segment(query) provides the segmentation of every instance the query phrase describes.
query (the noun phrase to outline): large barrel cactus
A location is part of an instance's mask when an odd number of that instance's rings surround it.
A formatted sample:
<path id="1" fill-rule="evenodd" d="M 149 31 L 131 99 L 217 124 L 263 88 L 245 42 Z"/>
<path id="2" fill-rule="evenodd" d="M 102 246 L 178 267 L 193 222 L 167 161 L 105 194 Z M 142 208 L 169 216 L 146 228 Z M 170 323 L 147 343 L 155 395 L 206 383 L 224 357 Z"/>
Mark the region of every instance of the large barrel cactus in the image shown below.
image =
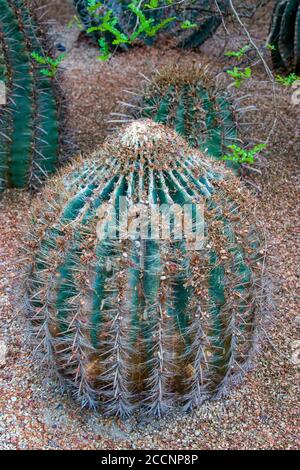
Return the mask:
<path id="1" fill-rule="evenodd" d="M 275 6 L 272 18 L 271 28 L 268 43 L 273 46 L 272 53 L 273 66 L 277 68 L 284 68 L 288 71 L 300 72 L 300 0 L 277 0 Z"/>
<path id="2" fill-rule="evenodd" d="M 41 74 L 42 65 L 37 64 L 31 56 L 32 51 L 44 56 L 43 48 L 37 30 L 26 1 L 20 0 L 0 0 L 0 81 L 5 84 L 6 96 L 6 104 L 0 106 L 0 191 L 10 187 L 20 188 L 37 187 L 44 178 L 55 171 L 58 162 L 59 146 L 59 105 L 58 94 L 55 90 L 53 78 Z"/>
<path id="3" fill-rule="evenodd" d="M 241 188 L 241 183 L 222 164 L 212 161 L 199 152 L 190 148 L 174 131 L 162 125 L 146 120 L 132 123 L 120 134 L 109 139 L 88 161 L 74 165 L 61 176 L 55 178 L 45 191 L 43 204 L 37 203 L 32 219 L 31 246 L 33 257 L 26 287 L 30 316 L 49 363 L 81 404 L 99 408 L 103 413 L 126 417 L 136 410 L 146 414 L 159 416 L 173 408 L 193 409 L 214 394 L 221 394 L 237 379 L 248 365 L 256 343 L 261 317 L 262 293 L 262 257 L 260 244 L 253 220 L 253 203 L 248 192 Z M 186 220 L 202 224 L 204 238 L 195 240 L 191 232 L 184 232 L 181 239 L 173 237 L 176 217 L 170 216 L 170 237 L 155 236 L 153 227 L 166 228 L 162 219 L 151 227 L 151 232 L 125 230 L 146 207 L 180 207 L 193 207 Z M 150 226 L 150 217 L 146 213 L 144 228 Z M 108 227 L 118 228 L 113 237 Z"/>
<path id="4" fill-rule="evenodd" d="M 146 86 L 140 92 L 129 96 L 134 96 L 134 101 L 126 102 L 125 100 L 121 102 L 120 112 L 112 114 L 111 122 L 119 125 L 125 122 L 141 118 L 150 118 L 159 123 L 165 124 L 175 129 L 177 133 L 186 139 L 190 146 L 197 147 L 214 158 L 219 159 L 226 153 L 228 145 L 236 144 L 238 138 L 237 127 L 234 116 L 233 106 L 225 92 L 218 89 L 208 73 L 207 68 L 192 66 L 172 66 L 163 69 L 156 74 L 151 82 L 147 81 Z M 236 167 L 231 162 L 229 166 Z"/>

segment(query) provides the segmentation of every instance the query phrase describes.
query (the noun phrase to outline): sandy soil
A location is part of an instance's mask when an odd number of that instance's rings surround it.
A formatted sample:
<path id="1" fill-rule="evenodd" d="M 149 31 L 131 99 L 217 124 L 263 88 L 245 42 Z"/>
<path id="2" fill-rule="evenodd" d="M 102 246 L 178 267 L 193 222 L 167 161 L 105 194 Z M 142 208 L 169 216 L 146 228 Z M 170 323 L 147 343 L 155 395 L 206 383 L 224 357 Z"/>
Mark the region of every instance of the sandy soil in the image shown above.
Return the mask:
<path id="1" fill-rule="evenodd" d="M 299 182 L 300 127 L 299 122 L 299 106 L 292 105 L 290 91 L 277 87 L 277 98 L 279 106 L 277 126 L 270 140 L 263 165 L 259 165 L 261 173 L 248 175 L 248 179 L 257 190 L 253 196 L 259 202 L 257 214 L 266 229 L 269 267 L 272 278 L 274 309 L 262 343 L 262 348 L 255 369 L 248 373 L 243 384 L 235 388 L 228 399 L 207 403 L 189 415 L 173 414 L 159 421 L 148 422 L 134 418 L 124 422 L 103 418 L 89 411 L 81 410 L 66 396 L 60 395 L 57 385 L 42 368 L 40 361 L 33 357 L 26 322 L 22 310 L 16 303 L 16 292 L 20 282 L 21 250 L 25 242 L 24 225 L 31 202 L 27 194 L 13 192 L 5 194 L 0 203 L 0 386 L 3 391 L 0 396 L 0 449 L 299 449 L 299 356 L 300 323 L 299 242 L 300 228 L 297 207 L 300 195 Z M 97 51 L 84 42 L 76 41 L 77 34 L 56 23 L 52 31 L 56 41 L 66 43 L 69 52 L 68 59 L 63 65 L 63 87 L 70 104 L 70 125 L 74 129 L 83 153 L 88 153 L 102 142 L 107 132 L 107 120 L 110 112 L 118 107 L 117 101 L 124 98 L 123 88 L 139 87 L 141 79 L 137 72 L 149 75 L 155 68 L 174 60 L 183 62 L 193 60 L 204 63 L 211 61 L 210 51 L 214 48 L 212 42 L 200 53 L 185 54 L 170 48 L 140 48 L 125 54 L 117 54 L 109 64 L 101 64 L 95 60 Z M 243 92 L 250 92 L 249 104 L 254 104 L 260 108 L 251 119 L 251 140 L 257 141 L 266 137 L 272 126 L 274 115 L 269 87 L 262 84 L 263 70 L 257 67 L 256 74 Z M 260 22 L 265 26 L 264 16 L 257 19 L 257 26 L 253 33 L 257 40 L 262 41 L 266 33 L 260 26 Z M 224 59 L 214 57 L 213 64 L 221 73 L 225 65 Z"/>

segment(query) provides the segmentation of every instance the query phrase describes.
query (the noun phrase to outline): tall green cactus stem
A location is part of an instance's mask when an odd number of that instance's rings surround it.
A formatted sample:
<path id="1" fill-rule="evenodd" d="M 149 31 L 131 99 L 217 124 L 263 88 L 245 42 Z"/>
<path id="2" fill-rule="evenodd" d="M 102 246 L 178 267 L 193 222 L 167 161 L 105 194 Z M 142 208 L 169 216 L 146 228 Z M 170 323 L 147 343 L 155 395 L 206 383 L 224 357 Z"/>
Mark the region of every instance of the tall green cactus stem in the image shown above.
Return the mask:
<path id="1" fill-rule="evenodd" d="M 7 95 L 7 104 L 0 106 L 0 192 L 9 187 L 22 188 L 33 188 L 39 185 L 44 178 L 55 171 L 58 161 L 59 142 L 58 105 L 55 95 L 53 81 L 48 77 L 41 74 L 39 65 L 35 64 L 30 53 L 34 51 L 42 55 L 44 54 L 42 46 L 37 34 L 37 28 L 33 21 L 26 1 L 18 0 L 0 0 L 0 52 L 1 56 L 0 73 L 0 80 L 5 83 Z"/>
<path id="2" fill-rule="evenodd" d="M 137 102 L 128 103 L 122 102 L 121 113 L 113 113 L 111 122 L 118 124 L 131 119 L 150 118 L 157 122 L 168 125 L 177 131 L 179 135 L 185 138 L 190 145 L 200 149 L 218 160 L 226 153 L 228 145 L 236 144 L 238 138 L 236 125 L 231 104 L 225 93 L 218 90 L 208 75 L 207 69 L 203 67 L 187 66 L 171 66 L 163 69 L 155 76 L 151 83 L 147 82 L 145 89 L 138 93 Z M 236 164 L 228 163 L 231 168 L 237 169 Z M 124 116 L 123 107 L 126 111 Z"/>
<path id="3" fill-rule="evenodd" d="M 241 188 L 241 182 L 221 164 L 190 148 L 182 138 L 165 126 L 146 120 L 133 122 L 118 135 L 111 138 L 88 160 L 78 163 L 53 180 L 44 193 L 45 204 L 38 203 L 33 211 L 30 244 L 32 251 L 26 286 L 30 317 L 49 363 L 81 404 L 99 408 L 103 413 L 126 417 L 137 409 L 142 413 L 158 416 L 173 408 L 191 409 L 213 395 L 224 393 L 230 385 L 241 377 L 241 373 L 248 365 L 256 344 L 261 320 L 262 290 L 261 278 L 263 266 L 260 244 L 253 219 L 253 201 L 248 192 Z M 181 208 L 188 203 L 198 211 L 203 206 L 204 247 L 195 246 L 191 234 L 180 239 L 158 236 L 154 232 L 126 232 L 125 219 L 132 228 L 143 209 L 159 205 L 174 207 Z M 112 216 L 115 208 L 117 215 L 117 232 L 114 236 L 108 229 L 114 226 Z M 171 217 L 170 224 L 161 222 L 151 227 L 175 227 L 175 218 Z M 126 205 L 121 205 L 120 196 L 125 197 Z M 146 214 L 146 228 L 151 221 Z"/>
<path id="4" fill-rule="evenodd" d="M 270 34 L 268 39 L 268 43 L 275 47 L 272 51 L 272 59 L 274 67 L 278 68 L 282 67 L 289 71 L 300 72 L 300 0 L 277 0 L 273 13 Z"/>

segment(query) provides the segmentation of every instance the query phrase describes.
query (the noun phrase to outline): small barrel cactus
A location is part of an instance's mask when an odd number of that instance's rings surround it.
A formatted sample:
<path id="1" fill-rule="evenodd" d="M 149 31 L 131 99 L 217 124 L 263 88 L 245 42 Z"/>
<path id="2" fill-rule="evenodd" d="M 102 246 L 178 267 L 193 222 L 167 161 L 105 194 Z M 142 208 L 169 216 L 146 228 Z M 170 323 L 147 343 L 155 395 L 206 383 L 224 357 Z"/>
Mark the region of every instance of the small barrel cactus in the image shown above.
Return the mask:
<path id="1" fill-rule="evenodd" d="M 234 118 L 233 107 L 225 93 L 217 89 L 215 84 L 208 75 L 207 68 L 192 66 L 171 66 L 163 69 L 156 74 L 151 83 L 147 82 L 145 89 L 135 94 L 136 102 L 121 102 L 121 113 L 112 113 L 111 122 L 118 124 L 141 118 L 150 118 L 159 123 L 165 124 L 175 129 L 178 134 L 185 138 L 190 145 L 199 148 L 213 157 L 219 159 L 226 153 L 228 145 L 236 144 L 238 138 L 237 133 L 237 126 Z M 229 166 L 234 167 L 231 162 Z"/>
<path id="2" fill-rule="evenodd" d="M 275 6 L 272 19 L 270 34 L 268 40 L 268 44 L 272 46 L 272 59 L 274 67 L 279 68 L 281 67 L 286 69 L 286 71 L 300 73 L 300 0 L 277 0 Z"/>
<path id="3" fill-rule="evenodd" d="M 87 161 L 73 165 L 60 176 L 56 176 L 45 191 L 43 205 L 38 202 L 33 212 L 30 245 L 33 253 L 26 285 L 29 315 L 48 361 L 82 405 L 97 407 L 105 414 L 127 417 L 136 410 L 147 415 L 159 416 L 174 408 L 191 409 L 215 394 L 222 394 L 241 374 L 248 365 L 255 347 L 261 319 L 263 265 L 259 238 L 253 219 L 253 203 L 248 192 L 241 188 L 241 182 L 220 163 L 212 161 L 196 150 L 191 149 L 173 130 L 149 120 L 132 122 L 118 135 L 111 138 Z M 158 236 L 140 231 L 124 233 L 123 214 L 127 211 L 126 223 L 135 223 L 141 207 L 159 206 L 180 207 L 191 204 L 196 211 L 203 206 L 203 244 L 195 244 L 191 232 L 180 239 Z M 114 223 L 113 211 L 117 213 L 118 236 L 109 235 L 108 227 Z M 175 215 L 169 224 L 175 228 Z M 125 198 L 125 205 L 121 205 L 120 198 Z M 147 215 L 144 223 L 151 225 Z"/>
<path id="4" fill-rule="evenodd" d="M 4 89 L 6 93 L 6 104 L 0 105 L 0 192 L 9 187 L 20 188 L 36 188 L 44 178 L 55 171 L 58 162 L 59 146 L 59 104 L 58 95 L 55 91 L 53 80 L 49 77 L 41 74 L 42 66 L 36 63 L 31 55 L 33 51 L 44 57 L 42 45 L 38 35 L 37 28 L 30 13 L 27 2 L 22 0 L 0 0 L 0 80 L 4 85 Z"/>

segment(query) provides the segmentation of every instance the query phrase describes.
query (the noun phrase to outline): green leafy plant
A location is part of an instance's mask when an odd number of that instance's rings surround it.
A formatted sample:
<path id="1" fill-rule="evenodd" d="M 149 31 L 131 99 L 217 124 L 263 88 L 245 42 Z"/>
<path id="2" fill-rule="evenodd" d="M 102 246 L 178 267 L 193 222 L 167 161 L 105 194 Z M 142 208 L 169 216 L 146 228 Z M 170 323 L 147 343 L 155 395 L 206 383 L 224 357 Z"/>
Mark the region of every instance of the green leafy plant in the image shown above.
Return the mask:
<path id="1" fill-rule="evenodd" d="M 243 70 L 235 66 L 232 70 L 227 70 L 227 74 L 231 76 L 234 80 L 234 86 L 239 89 L 244 82 L 244 81 L 250 78 L 251 78 L 252 72 L 251 68 L 249 67 L 248 67 Z"/>
<path id="2" fill-rule="evenodd" d="M 255 158 L 258 154 L 260 152 L 267 147 L 266 146 L 265 144 L 259 144 L 255 146 L 251 149 L 244 149 L 234 144 L 233 145 L 229 145 L 228 148 L 229 149 L 231 153 L 222 156 L 222 160 L 229 161 L 241 164 L 253 164 L 255 160 Z"/>
<path id="3" fill-rule="evenodd" d="M 188 29 L 197 28 L 197 23 L 191 23 L 191 21 L 189 20 L 185 20 L 185 21 L 181 23 L 181 28 L 184 29 Z"/>
<path id="4" fill-rule="evenodd" d="M 103 7 L 103 3 L 101 2 L 97 2 L 97 0 L 88 0 L 88 9 L 89 13 L 92 13 L 96 11 L 101 7 Z"/>
<path id="5" fill-rule="evenodd" d="M 150 0 L 150 3 L 144 5 L 144 8 L 153 9 L 154 9 L 158 8 L 162 0 Z M 167 0 L 167 5 L 172 5 L 174 2 L 174 0 Z"/>
<path id="6" fill-rule="evenodd" d="M 284 86 L 291 87 L 296 81 L 300 81 L 300 76 L 299 76 L 294 73 L 291 73 L 287 76 L 276 75 L 276 81 L 282 85 Z"/>
<path id="7" fill-rule="evenodd" d="M 98 41 L 99 46 L 101 54 L 102 55 L 98 56 L 98 59 L 102 61 L 107 61 L 111 56 L 111 55 L 108 44 L 107 43 L 104 38 L 100 38 Z"/>
<path id="8" fill-rule="evenodd" d="M 253 204 L 249 207 L 250 194 L 236 178 L 196 150 L 191 148 L 173 130 L 149 120 L 134 121 L 117 135 L 110 137 L 92 158 L 79 162 L 47 187 L 42 203 L 38 201 L 33 211 L 34 223 L 30 234 L 32 254 L 26 285 L 26 303 L 39 346 L 43 349 L 44 361 L 61 378 L 60 382 L 81 405 L 99 409 L 101 413 L 125 418 L 137 411 L 141 414 L 159 417 L 173 409 L 191 410 L 213 396 L 222 396 L 249 366 L 260 333 L 264 303 L 262 248 L 253 213 Z M 182 209 L 191 204 L 206 237 L 201 250 L 191 233 L 184 233 L 181 241 L 170 237 L 143 237 L 140 231 L 135 235 L 109 236 L 110 228 L 115 227 L 114 212 L 122 227 L 125 220 L 137 217 L 137 207 L 176 207 Z M 195 200 L 204 206 L 204 220 L 199 214 Z M 127 203 L 120 205 L 120 195 Z M 196 218 L 190 213 L 189 223 Z M 175 226 L 170 218 L 170 229 Z"/>
<path id="9" fill-rule="evenodd" d="M 198 47 L 214 34 L 222 21 L 220 13 L 213 10 L 214 0 L 199 0 L 191 2 L 188 9 L 172 0 L 153 0 L 149 2 L 136 0 L 120 2 L 119 0 L 114 0 L 99 2 L 95 0 L 74 0 L 75 6 L 88 34 L 98 42 L 100 38 L 104 38 L 110 51 L 115 45 L 126 49 L 133 45 L 134 41 L 138 39 L 151 45 L 160 30 L 165 30 L 177 36 L 179 32 L 183 33 L 184 39 L 179 41 L 178 47 Z M 227 1 L 219 0 L 219 7 L 224 15 L 228 9 Z M 212 9 L 212 14 L 200 19 L 202 6 L 205 11 Z M 101 46 L 102 50 L 101 59 L 109 56 L 102 51 L 107 48 L 102 41 Z M 188 30 L 192 30 L 192 34 L 187 34 Z"/>
<path id="10" fill-rule="evenodd" d="M 159 30 L 165 28 L 170 23 L 174 21 L 177 17 L 173 17 L 164 19 L 157 24 L 153 18 L 147 19 L 145 15 L 138 5 L 138 0 L 133 0 L 128 6 L 128 8 L 136 17 L 138 21 L 138 26 L 134 32 L 129 36 L 128 36 L 118 28 L 119 19 L 114 15 L 112 10 L 107 11 L 103 16 L 97 15 L 99 26 L 92 26 L 86 30 L 88 34 L 99 32 L 105 33 L 106 32 L 110 33 L 113 37 L 112 44 L 118 46 L 116 45 L 132 44 L 140 35 L 144 34 L 151 38 L 157 34 Z M 101 38 L 101 42 L 99 42 L 101 48 L 102 54 L 100 57 L 101 60 L 105 60 L 105 58 L 109 58 L 108 49 L 109 51 L 109 45 L 105 39 L 106 38 Z M 99 4 L 87 8 L 90 13 L 95 11 L 99 6 Z"/>
<path id="11" fill-rule="evenodd" d="M 93 33 L 98 31 L 103 32 L 107 32 L 111 33 L 114 38 L 111 44 L 117 45 L 122 44 L 129 43 L 129 39 L 124 33 L 120 32 L 116 26 L 118 22 L 117 18 L 113 16 L 113 13 L 110 9 L 103 17 L 99 26 L 93 26 L 87 29 L 87 33 Z M 106 40 L 102 37 L 103 41 Z M 102 47 L 103 45 L 105 43 L 102 43 Z"/>
<path id="12" fill-rule="evenodd" d="M 136 16 L 140 22 L 139 30 L 139 34 L 145 32 L 147 36 L 152 37 L 156 35 L 159 30 L 167 26 L 171 22 L 175 21 L 176 17 L 172 17 L 164 19 L 158 23 L 159 24 L 154 25 L 155 20 L 152 18 L 147 19 L 143 12 L 138 6 L 138 0 L 134 0 L 128 6 L 129 10 L 133 12 Z"/>
<path id="13" fill-rule="evenodd" d="M 250 48 L 250 46 L 249 45 L 245 45 L 237 51 L 229 51 L 224 54 L 225 56 L 230 57 L 234 57 L 238 59 L 241 59 Z"/>
<path id="14" fill-rule="evenodd" d="M 66 55 L 65 53 L 60 54 L 56 59 L 46 56 L 42 56 L 38 53 L 36 52 L 32 52 L 31 55 L 34 60 L 39 64 L 48 66 L 48 68 L 42 68 L 40 71 L 41 74 L 51 77 L 55 76 L 58 70 L 58 68 L 61 62 L 65 59 Z"/>

